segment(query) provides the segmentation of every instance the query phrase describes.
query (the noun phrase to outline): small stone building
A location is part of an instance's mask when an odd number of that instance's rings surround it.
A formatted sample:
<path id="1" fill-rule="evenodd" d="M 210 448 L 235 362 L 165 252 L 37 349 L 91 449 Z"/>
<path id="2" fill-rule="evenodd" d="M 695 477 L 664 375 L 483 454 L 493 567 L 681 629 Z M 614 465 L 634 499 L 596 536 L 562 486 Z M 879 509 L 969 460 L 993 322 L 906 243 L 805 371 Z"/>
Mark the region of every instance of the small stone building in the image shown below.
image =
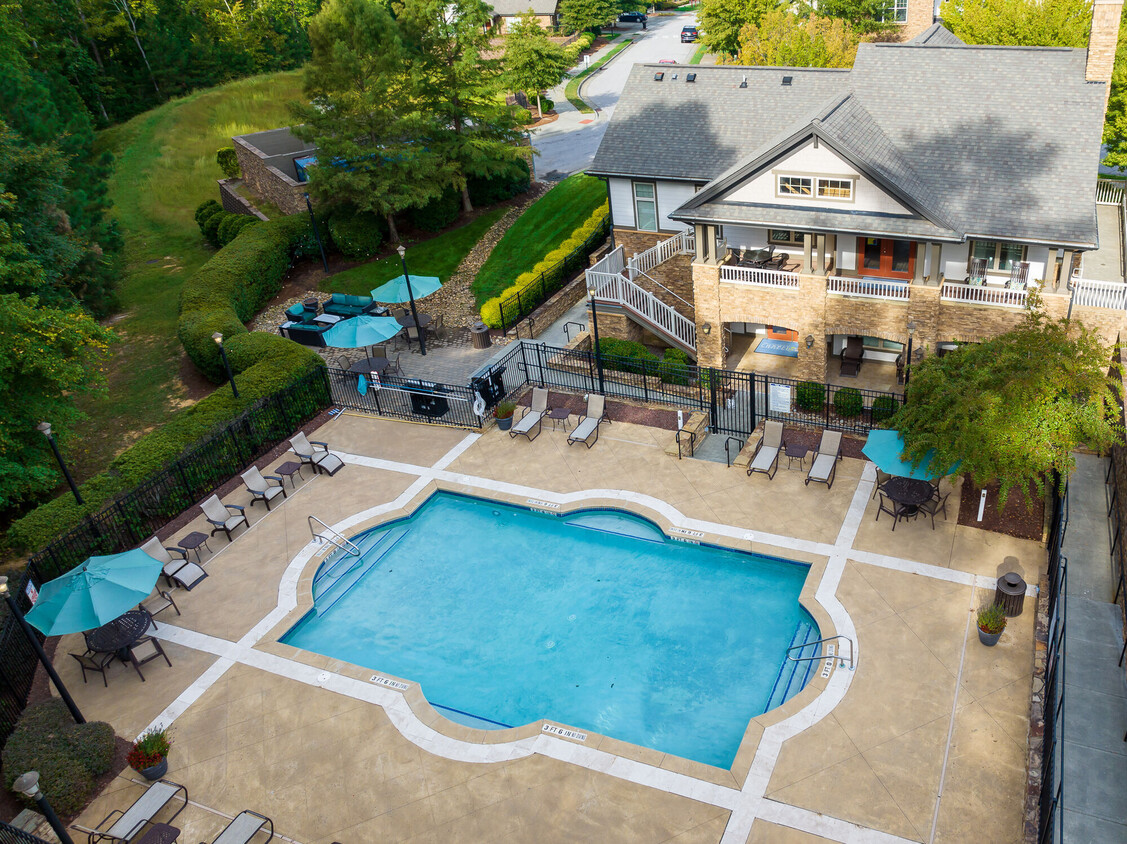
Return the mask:
<path id="1" fill-rule="evenodd" d="M 285 214 L 293 214 L 305 210 L 305 194 L 308 189 L 308 181 L 295 162 L 315 156 L 318 147 L 296 137 L 289 127 L 275 129 L 232 137 L 245 188 L 255 195 L 272 203 Z"/>

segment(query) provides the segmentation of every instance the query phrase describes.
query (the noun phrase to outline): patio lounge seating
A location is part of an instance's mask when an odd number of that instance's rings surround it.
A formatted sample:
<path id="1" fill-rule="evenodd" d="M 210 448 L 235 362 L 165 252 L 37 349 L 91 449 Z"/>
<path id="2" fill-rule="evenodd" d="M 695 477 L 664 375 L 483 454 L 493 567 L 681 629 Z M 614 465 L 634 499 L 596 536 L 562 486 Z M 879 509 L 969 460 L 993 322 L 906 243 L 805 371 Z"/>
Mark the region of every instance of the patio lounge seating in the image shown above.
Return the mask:
<path id="1" fill-rule="evenodd" d="M 568 435 L 568 444 L 583 442 L 589 449 L 597 442 L 599 425 L 604 421 L 611 421 L 605 418 L 605 397 L 598 394 L 592 393 L 588 396 L 586 412 L 580 419 L 573 431 Z"/>
<path id="2" fill-rule="evenodd" d="M 241 524 L 250 526 L 245 516 L 245 508 L 239 505 L 229 505 L 222 503 L 215 494 L 200 504 L 206 519 L 214 527 L 211 531 L 212 536 L 221 531 L 225 532 L 229 541 L 231 541 L 231 532 Z"/>
<path id="3" fill-rule="evenodd" d="M 179 586 L 189 592 L 209 575 L 199 564 L 186 561 L 181 564 L 175 564 L 164 566 L 163 573 L 169 586 Z"/>
<path id="4" fill-rule="evenodd" d="M 771 480 L 777 470 L 780 453 L 784 446 L 784 431 L 782 422 L 767 420 L 764 425 L 764 431 L 761 439 L 754 452 L 752 460 L 747 470 L 749 476 L 757 472 L 765 473 Z"/>
<path id="5" fill-rule="evenodd" d="M 140 546 L 140 550 L 165 565 L 188 561 L 188 551 L 182 548 L 162 546 L 159 540 L 155 535 Z"/>
<path id="6" fill-rule="evenodd" d="M 102 674 L 104 686 L 108 688 L 106 673 L 109 666 L 117 656 L 112 652 L 101 653 L 88 650 L 83 654 L 70 654 L 79 664 L 82 670 L 83 682 L 87 682 L 86 675 L 87 671 Z"/>
<path id="7" fill-rule="evenodd" d="M 299 431 L 296 435 L 290 438 L 289 442 L 293 451 L 298 457 L 301 463 L 311 465 L 315 472 L 322 471 L 332 476 L 345 465 L 340 457 L 329 451 L 327 443 L 319 441 L 309 441 L 304 433 Z M 321 449 L 320 453 L 316 452 L 318 447 Z"/>
<path id="8" fill-rule="evenodd" d="M 181 792 L 183 802 L 173 815 L 163 821 L 170 824 L 188 803 L 188 792 L 184 786 L 170 781 L 161 779 L 149 786 L 126 811 L 114 810 L 93 829 L 74 827 L 88 833 L 89 844 L 105 841 L 114 841 L 127 842 L 136 837 L 147 824 Z M 107 824 L 112 824 L 104 829 Z"/>
<path id="9" fill-rule="evenodd" d="M 257 467 L 253 466 L 245 472 L 241 476 L 248 490 L 252 495 L 251 507 L 257 502 L 262 500 L 266 505 L 269 512 L 272 500 L 280 493 L 282 497 L 287 498 L 282 478 L 278 476 L 263 476 Z M 276 486 L 270 485 L 270 481 L 276 482 Z"/>
<path id="10" fill-rule="evenodd" d="M 150 636 L 145 636 L 127 648 L 130 661 L 143 682 L 146 682 L 139 666 L 158 658 L 164 658 L 170 668 L 172 664 L 158 641 Z"/>
<path id="11" fill-rule="evenodd" d="M 353 295 L 338 293 L 333 293 L 328 300 L 324 303 L 322 308 L 324 313 L 344 318 L 348 318 L 371 313 L 380 306 L 369 297 L 361 295 Z"/>
<path id="12" fill-rule="evenodd" d="M 812 481 L 826 484 L 831 489 L 836 473 L 836 464 L 841 458 L 841 432 L 826 429 L 823 433 L 806 478 L 803 483 L 807 485 Z"/>
<path id="13" fill-rule="evenodd" d="M 1011 289 L 1020 290 L 1026 289 L 1028 283 L 1030 264 L 1026 261 L 1017 261 L 1012 264 L 1010 279 L 1006 282 L 1006 287 Z"/>
<path id="14" fill-rule="evenodd" d="M 856 376 L 859 372 L 863 359 L 863 342 L 862 337 L 848 337 L 846 343 L 841 353 L 840 375 L 845 376 Z"/>
<path id="15" fill-rule="evenodd" d="M 262 830 L 268 828 L 269 836 L 260 843 L 262 844 L 271 841 L 274 833 L 272 820 L 265 816 L 250 810 L 244 810 L 227 825 L 212 842 L 212 844 L 249 844 L 257 833 Z"/>
<path id="16" fill-rule="evenodd" d="M 968 267 L 968 275 L 964 281 L 971 286 L 980 286 L 985 283 L 986 275 L 986 258 L 971 258 Z"/>
<path id="17" fill-rule="evenodd" d="M 509 432 L 510 439 L 523 434 L 530 442 L 536 437 L 531 433 L 534 427 L 537 437 L 542 429 L 542 419 L 549 411 L 548 401 L 549 393 L 546 388 L 536 387 L 533 391 L 530 407 L 516 424 L 513 424 Z"/>

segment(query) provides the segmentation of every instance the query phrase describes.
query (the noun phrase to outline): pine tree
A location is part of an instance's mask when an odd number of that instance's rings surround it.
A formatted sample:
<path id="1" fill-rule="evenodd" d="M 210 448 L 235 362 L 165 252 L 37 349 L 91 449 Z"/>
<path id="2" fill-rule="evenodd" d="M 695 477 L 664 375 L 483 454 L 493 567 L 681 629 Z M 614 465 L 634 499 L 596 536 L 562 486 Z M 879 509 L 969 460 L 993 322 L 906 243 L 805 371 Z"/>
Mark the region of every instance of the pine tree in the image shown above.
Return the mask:
<path id="1" fill-rule="evenodd" d="M 543 117 L 540 96 L 540 91 L 554 87 L 562 80 L 570 64 L 561 45 L 551 42 L 533 12 L 529 10 L 521 15 L 505 36 L 505 76 L 512 91 L 535 92 L 538 116 Z"/>

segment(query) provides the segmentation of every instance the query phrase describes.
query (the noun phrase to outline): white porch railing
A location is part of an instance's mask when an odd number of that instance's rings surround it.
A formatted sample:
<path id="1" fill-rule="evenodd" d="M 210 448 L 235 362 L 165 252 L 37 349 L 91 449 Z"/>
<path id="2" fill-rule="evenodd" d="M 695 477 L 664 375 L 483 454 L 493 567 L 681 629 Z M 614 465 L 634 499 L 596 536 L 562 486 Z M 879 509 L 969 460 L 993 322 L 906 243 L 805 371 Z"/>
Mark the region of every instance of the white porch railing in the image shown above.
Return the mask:
<path id="1" fill-rule="evenodd" d="M 1026 306 L 1027 296 L 1026 290 L 1011 289 L 1003 287 L 979 286 L 973 286 L 968 284 L 945 282 L 942 287 L 941 300 L 973 304 L 1021 308 Z"/>
<path id="2" fill-rule="evenodd" d="M 695 324 L 676 310 L 623 276 L 598 273 L 594 276 L 598 284 L 596 296 L 596 301 L 616 304 L 628 310 L 663 333 L 686 351 L 695 354 L 696 347 Z M 588 279 L 593 275 L 589 269 Z"/>
<path id="3" fill-rule="evenodd" d="M 1101 178 L 1097 180 L 1096 191 L 1096 204 L 1117 205 L 1121 204 L 1124 194 L 1124 181 L 1113 179 L 1107 179 Z"/>
<path id="4" fill-rule="evenodd" d="M 611 274 L 620 274 L 625 267 L 623 246 L 619 246 L 610 251 L 599 261 L 586 272 L 590 273 L 593 272 Z"/>
<path id="5" fill-rule="evenodd" d="M 726 265 L 721 268 L 720 281 L 728 281 L 762 286 L 790 288 L 798 289 L 799 285 L 799 278 L 798 274 L 782 271 Z"/>
<path id="6" fill-rule="evenodd" d="M 695 249 L 695 235 L 691 232 L 682 232 L 659 243 L 640 254 L 636 254 L 626 262 L 629 278 L 634 279 L 634 271 L 647 273 L 657 266 L 680 254 L 693 253 Z"/>
<path id="7" fill-rule="evenodd" d="M 827 291 L 831 293 L 868 298 L 907 301 L 909 297 L 910 284 L 906 281 L 902 282 L 830 276 L 827 280 Z"/>
<path id="8" fill-rule="evenodd" d="M 1073 306 L 1098 307 L 1119 310 L 1127 310 L 1127 287 L 1124 283 L 1079 279 L 1073 279 L 1074 290 Z"/>

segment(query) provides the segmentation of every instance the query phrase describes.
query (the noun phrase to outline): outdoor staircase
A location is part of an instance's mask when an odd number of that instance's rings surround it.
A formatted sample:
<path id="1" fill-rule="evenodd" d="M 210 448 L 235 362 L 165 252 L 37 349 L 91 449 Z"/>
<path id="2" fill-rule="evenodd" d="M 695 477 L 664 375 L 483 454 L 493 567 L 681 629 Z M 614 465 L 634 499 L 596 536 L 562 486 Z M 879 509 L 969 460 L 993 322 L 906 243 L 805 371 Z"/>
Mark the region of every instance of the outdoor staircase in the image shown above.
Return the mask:
<path id="1" fill-rule="evenodd" d="M 324 614 L 357 582 L 383 559 L 411 529 L 404 527 L 394 527 L 389 530 L 371 534 L 362 538 L 357 545 L 361 555 L 356 556 L 340 551 L 334 553 L 320 568 L 314 578 L 312 588 L 318 616 Z"/>
<path id="2" fill-rule="evenodd" d="M 800 621 L 792 638 L 790 648 L 798 647 L 796 659 L 784 658 L 776 677 L 764 711 L 767 712 L 780 706 L 804 688 L 817 663 L 816 660 L 796 661 L 817 655 L 819 646 L 819 632 L 814 626 L 804 621 Z"/>

